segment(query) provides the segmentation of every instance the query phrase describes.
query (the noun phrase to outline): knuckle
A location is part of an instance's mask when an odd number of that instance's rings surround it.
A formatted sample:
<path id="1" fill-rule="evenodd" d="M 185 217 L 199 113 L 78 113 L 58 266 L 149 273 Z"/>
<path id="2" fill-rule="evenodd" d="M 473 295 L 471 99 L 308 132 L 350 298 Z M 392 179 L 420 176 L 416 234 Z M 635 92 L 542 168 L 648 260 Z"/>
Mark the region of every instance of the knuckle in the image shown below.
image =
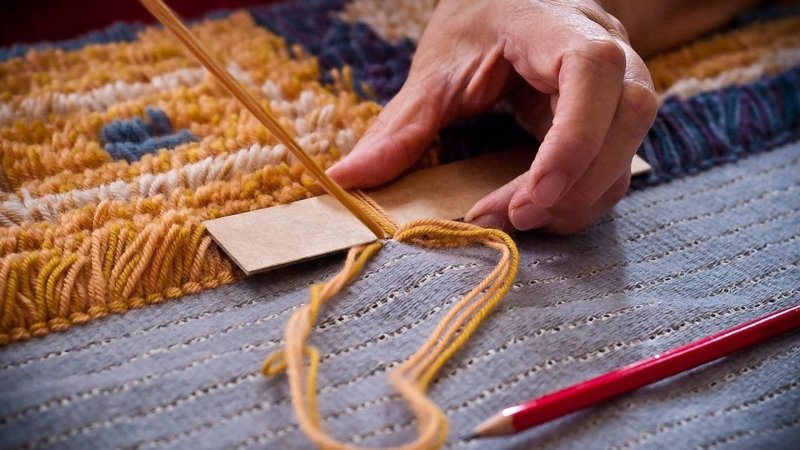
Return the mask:
<path id="1" fill-rule="evenodd" d="M 623 74 L 626 66 L 626 56 L 624 51 L 620 45 L 612 39 L 595 39 L 591 40 L 587 40 L 575 48 L 568 50 L 565 57 L 578 59 L 595 66 L 604 71 L 608 71 L 619 74 Z"/>
<path id="2" fill-rule="evenodd" d="M 602 8 L 592 7 L 583 3 L 579 3 L 573 7 L 582 15 L 601 26 L 611 34 L 617 37 L 621 37 L 627 40 L 627 32 L 621 21 L 617 19 L 614 15 L 610 14 Z"/>
<path id="3" fill-rule="evenodd" d="M 609 198 L 609 203 L 615 204 L 621 200 L 626 195 L 628 191 L 630 186 L 631 176 L 627 174 L 614 183 L 605 195 Z"/>
<path id="4" fill-rule="evenodd" d="M 608 30 L 611 32 L 615 32 L 617 33 L 626 40 L 628 39 L 628 35 L 627 30 L 622 22 L 616 17 L 608 13 L 607 18 L 611 25 L 611 29 Z"/>
<path id="5" fill-rule="evenodd" d="M 658 112 L 658 100 L 654 91 L 650 88 L 642 85 L 636 82 L 630 82 L 625 84 L 620 102 L 620 107 L 624 111 L 628 111 L 628 116 L 631 118 L 623 124 L 625 132 L 635 139 L 640 140 L 644 137 L 652 125 Z"/>
<path id="6" fill-rule="evenodd" d="M 565 198 L 565 202 L 573 208 L 582 210 L 591 207 L 596 203 L 600 196 L 599 194 L 595 193 L 593 189 L 588 188 L 579 182 L 570 191 Z"/>
<path id="7" fill-rule="evenodd" d="M 558 218 L 546 226 L 544 230 L 554 235 L 565 236 L 576 234 L 586 229 L 591 224 L 592 223 L 584 219 L 564 218 Z"/>
<path id="8" fill-rule="evenodd" d="M 622 106 L 635 112 L 641 119 L 649 127 L 656 115 L 658 110 L 658 98 L 654 90 L 650 87 L 637 82 L 628 82 L 624 85 L 621 101 Z"/>
<path id="9" fill-rule="evenodd" d="M 566 175 L 574 178 L 581 174 L 599 149 L 602 144 L 602 142 L 588 132 L 580 130 L 572 130 L 568 132 L 563 131 L 559 132 L 555 129 L 551 128 L 550 133 L 546 135 L 546 140 L 553 150 L 559 154 L 564 155 L 559 161 Z"/>

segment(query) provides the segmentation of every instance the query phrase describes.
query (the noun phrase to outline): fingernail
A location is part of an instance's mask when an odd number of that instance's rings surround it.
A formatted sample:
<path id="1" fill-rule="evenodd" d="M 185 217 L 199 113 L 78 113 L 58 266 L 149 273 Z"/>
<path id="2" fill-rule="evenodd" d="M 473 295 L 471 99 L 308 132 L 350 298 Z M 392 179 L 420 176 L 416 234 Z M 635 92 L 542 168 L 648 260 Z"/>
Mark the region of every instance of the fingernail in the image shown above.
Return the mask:
<path id="1" fill-rule="evenodd" d="M 499 217 L 495 215 L 489 214 L 484 214 L 468 221 L 468 222 L 478 226 L 486 228 L 503 229 L 506 223 Z"/>
<path id="2" fill-rule="evenodd" d="M 561 197 L 566 187 L 568 181 L 566 176 L 559 172 L 553 171 L 544 176 L 535 186 L 533 192 L 535 198 L 541 207 L 548 208 L 553 206 Z"/>
<path id="3" fill-rule="evenodd" d="M 348 168 L 349 163 L 345 161 L 341 160 L 334 164 L 326 170 L 326 174 L 336 182 L 340 184 L 344 189 L 348 189 L 351 187 L 347 176 Z M 318 185 L 322 186 L 322 183 L 317 182 Z"/>
<path id="4" fill-rule="evenodd" d="M 478 208 L 478 205 L 476 204 L 465 214 L 464 219 L 463 217 L 464 222 L 471 223 L 478 217 L 479 217 L 485 214 L 481 212 L 481 211 L 486 208 Z"/>
<path id="5" fill-rule="evenodd" d="M 509 216 L 512 223 L 516 229 L 524 231 L 543 226 L 551 220 L 551 214 L 545 209 L 532 204 L 533 203 L 527 203 L 512 209 Z"/>
<path id="6" fill-rule="evenodd" d="M 326 172 L 329 176 L 341 170 L 344 165 L 343 163 L 343 159 L 340 160 L 336 162 L 327 169 Z"/>

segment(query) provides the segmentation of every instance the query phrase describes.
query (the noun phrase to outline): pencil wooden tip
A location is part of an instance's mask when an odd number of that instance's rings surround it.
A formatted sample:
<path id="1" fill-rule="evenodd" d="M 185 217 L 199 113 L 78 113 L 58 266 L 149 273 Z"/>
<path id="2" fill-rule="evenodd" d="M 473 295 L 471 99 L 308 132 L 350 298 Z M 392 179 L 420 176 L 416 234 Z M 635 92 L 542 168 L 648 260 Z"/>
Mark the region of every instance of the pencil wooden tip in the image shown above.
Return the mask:
<path id="1" fill-rule="evenodd" d="M 505 415 L 501 412 L 499 412 L 478 425 L 474 430 L 471 436 L 474 438 L 481 438 L 508 435 L 515 433 L 511 421 L 511 417 Z"/>

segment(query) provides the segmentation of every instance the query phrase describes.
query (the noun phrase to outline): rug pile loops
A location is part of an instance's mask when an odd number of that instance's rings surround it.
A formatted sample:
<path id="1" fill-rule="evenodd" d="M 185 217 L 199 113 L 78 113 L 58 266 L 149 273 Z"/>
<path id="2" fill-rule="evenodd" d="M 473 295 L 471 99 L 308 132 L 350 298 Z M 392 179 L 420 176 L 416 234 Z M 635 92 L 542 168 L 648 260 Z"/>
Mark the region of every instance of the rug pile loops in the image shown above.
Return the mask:
<path id="1" fill-rule="evenodd" d="M 0 345 L 41 335 L 104 316 L 225 284 L 238 277 L 230 261 L 203 237 L 202 221 L 300 200 L 321 193 L 305 169 L 162 28 L 121 24 L 68 42 L 0 48 L 0 282 Z M 415 44 L 436 3 L 428 0 L 392 0 L 381 7 L 361 0 L 305 0 L 216 14 L 189 27 L 209 51 L 269 109 L 321 167 L 328 167 L 350 151 L 373 122 L 383 103 L 394 96 L 406 79 Z M 743 18 L 738 26 L 647 61 L 662 102 L 657 119 L 638 152 L 654 168 L 647 179 L 637 184 L 658 184 L 800 139 L 800 19 L 795 10 Z M 427 153 L 422 166 L 517 146 L 536 144 L 507 113 L 496 111 L 456 122 L 441 131 L 437 145 L 446 151 Z"/>
<path id="2" fill-rule="evenodd" d="M 211 79 L 166 31 L 153 27 L 140 30 L 137 41 L 91 45 L 68 53 L 57 49 L 32 50 L 24 57 L 0 62 L 0 187 L 0 345 L 69 328 L 74 324 L 230 283 L 238 276 L 230 262 L 204 232 L 202 221 L 305 198 L 320 193 L 311 177 L 265 129 Z M 359 99 L 349 86 L 349 69 L 337 70 L 333 84 L 323 86 L 316 59 L 255 24 L 247 12 L 237 12 L 222 20 L 208 20 L 191 27 L 213 53 L 273 111 L 317 162 L 325 168 L 349 151 L 380 109 L 377 104 Z"/>

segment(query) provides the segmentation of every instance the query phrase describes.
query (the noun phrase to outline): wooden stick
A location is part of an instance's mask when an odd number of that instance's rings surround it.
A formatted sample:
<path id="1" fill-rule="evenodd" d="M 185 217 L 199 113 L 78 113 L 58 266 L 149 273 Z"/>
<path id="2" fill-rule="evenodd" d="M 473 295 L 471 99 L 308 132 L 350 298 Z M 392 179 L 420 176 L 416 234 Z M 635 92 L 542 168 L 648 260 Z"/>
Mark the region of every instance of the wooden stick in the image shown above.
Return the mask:
<path id="1" fill-rule="evenodd" d="M 318 166 L 282 126 L 277 121 L 272 114 L 257 101 L 235 78 L 207 53 L 194 36 L 183 24 L 174 12 L 160 0 L 139 0 L 143 5 L 168 29 L 174 34 L 211 74 L 235 97 L 274 135 L 276 139 L 290 150 L 325 188 L 336 199 L 379 238 L 384 238 L 384 231 L 376 221 L 370 217 L 356 201 Z"/>

